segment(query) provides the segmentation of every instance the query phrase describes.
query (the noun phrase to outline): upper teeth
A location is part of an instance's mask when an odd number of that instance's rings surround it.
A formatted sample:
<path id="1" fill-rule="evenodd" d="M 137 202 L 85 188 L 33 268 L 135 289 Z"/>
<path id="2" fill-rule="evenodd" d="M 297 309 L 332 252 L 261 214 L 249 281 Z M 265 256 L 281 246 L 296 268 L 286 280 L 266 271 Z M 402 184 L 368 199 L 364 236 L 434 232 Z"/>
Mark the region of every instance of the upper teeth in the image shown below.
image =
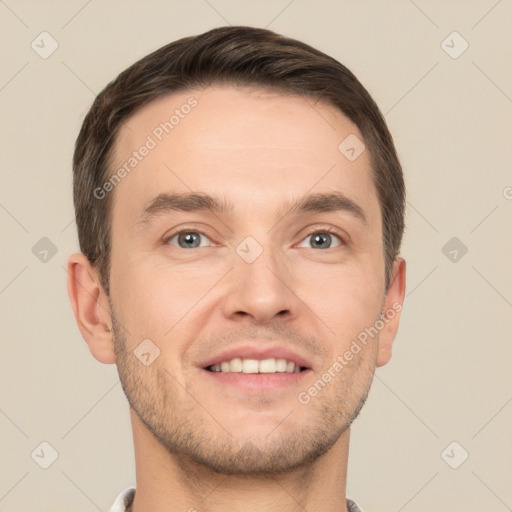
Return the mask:
<path id="1" fill-rule="evenodd" d="M 286 373 L 300 372 L 300 366 L 296 366 L 294 362 L 283 359 L 279 359 L 271 358 L 262 360 L 235 358 L 232 360 L 209 366 L 208 369 L 215 372 L 226 372 L 261 373 L 265 373 L 288 372 Z"/>

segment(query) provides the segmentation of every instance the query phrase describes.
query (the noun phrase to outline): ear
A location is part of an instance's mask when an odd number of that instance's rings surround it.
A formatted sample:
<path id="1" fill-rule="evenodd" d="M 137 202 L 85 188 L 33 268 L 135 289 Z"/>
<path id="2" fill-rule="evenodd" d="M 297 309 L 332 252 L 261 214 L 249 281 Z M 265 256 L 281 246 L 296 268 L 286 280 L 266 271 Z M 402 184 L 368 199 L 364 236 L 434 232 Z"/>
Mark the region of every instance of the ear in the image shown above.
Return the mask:
<path id="1" fill-rule="evenodd" d="M 115 357 L 110 307 L 105 293 L 101 285 L 98 273 L 91 265 L 85 255 L 79 253 L 70 255 L 67 266 L 67 285 L 69 297 L 78 327 L 92 354 L 99 361 L 106 364 L 115 363 Z"/>
<path id="2" fill-rule="evenodd" d="M 393 269 L 388 290 L 385 297 L 382 314 L 384 315 L 383 321 L 384 325 L 379 334 L 379 350 L 376 365 L 380 367 L 388 363 L 392 355 L 392 346 L 398 330 L 401 312 L 405 296 L 406 274 L 406 261 L 402 258 L 396 258 L 393 265 Z"/>

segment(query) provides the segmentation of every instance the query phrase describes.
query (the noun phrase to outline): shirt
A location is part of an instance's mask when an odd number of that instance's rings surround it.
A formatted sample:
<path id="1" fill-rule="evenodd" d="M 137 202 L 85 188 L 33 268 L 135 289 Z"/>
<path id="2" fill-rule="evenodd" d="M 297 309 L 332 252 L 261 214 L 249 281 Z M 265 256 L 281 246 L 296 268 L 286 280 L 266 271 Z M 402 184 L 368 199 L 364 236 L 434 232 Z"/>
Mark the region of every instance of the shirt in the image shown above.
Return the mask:
<path id="1" fill-rule="evenodd" d="M 135 487 L 130 487 L 121 492 L 117 497 L 115 501 L 110 510 L 110 512 L 126 512 L 127 508 L 131 505 L 134 499 L 135 495 Z M 347 508 L 349 512 L 363 512 L 353 500 L 347 498 Z"/>

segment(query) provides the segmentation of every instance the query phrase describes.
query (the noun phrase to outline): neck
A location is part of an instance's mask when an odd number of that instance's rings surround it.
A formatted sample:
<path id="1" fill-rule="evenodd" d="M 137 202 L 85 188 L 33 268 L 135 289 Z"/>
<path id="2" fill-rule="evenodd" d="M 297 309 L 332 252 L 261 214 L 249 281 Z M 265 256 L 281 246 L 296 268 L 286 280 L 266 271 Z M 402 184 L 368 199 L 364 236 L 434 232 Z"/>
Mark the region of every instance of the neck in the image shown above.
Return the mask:
<path id="1" fill-rule="evenodd" d="M 202 465 L 196 463 L 181 454 L 169 453 L 154 437 L 140 420 L 134 411 L 130 409 L 134 439 L 136 470 L 136 494 L 130 512 L 143 512 L 149 510 L 153 512 L 185 511 L 192 512 L 220 512 L 225 510 L 249 512 L 264 511 L 295 512 L 299 511 L 346 512 L 346 478 L 350 429 L 344 432 L 328 452 L 316 460 L 284 474 L 260 475 L 227 475 L 217 473 Z"/>

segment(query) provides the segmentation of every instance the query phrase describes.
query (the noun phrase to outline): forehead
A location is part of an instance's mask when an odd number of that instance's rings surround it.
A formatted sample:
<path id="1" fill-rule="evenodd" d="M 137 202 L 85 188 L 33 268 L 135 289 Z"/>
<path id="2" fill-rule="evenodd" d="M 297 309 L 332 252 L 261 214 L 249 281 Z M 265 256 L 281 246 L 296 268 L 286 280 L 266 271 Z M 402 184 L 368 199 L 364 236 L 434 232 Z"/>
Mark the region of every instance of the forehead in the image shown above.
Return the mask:
<path id="1" fill-rule="evenodd" d="M 356 160 L 350 161 L 339 149 L 340 143 L 348 136 L 363 139 L 357 127 L 336 108 L 305 97 L 285 95 L 273 91 L 222 86 L 214 86 L 201 90 L 190 90 L 161 97 L 137 111 L 120 130 L 112 160 L 113 173 L 126 169 L 114 190 L 114 217 L 135 218 L 153 198 L 162 193 L 201 191 L 218 197 L 229 198 L 242 215 L 253 215 L 255 210 L 271 209 L 272 205 L 312 192 L 341 191 L 363 206 L 369 218 L 379 215 L 368 151 L 364 151 Z"/>

